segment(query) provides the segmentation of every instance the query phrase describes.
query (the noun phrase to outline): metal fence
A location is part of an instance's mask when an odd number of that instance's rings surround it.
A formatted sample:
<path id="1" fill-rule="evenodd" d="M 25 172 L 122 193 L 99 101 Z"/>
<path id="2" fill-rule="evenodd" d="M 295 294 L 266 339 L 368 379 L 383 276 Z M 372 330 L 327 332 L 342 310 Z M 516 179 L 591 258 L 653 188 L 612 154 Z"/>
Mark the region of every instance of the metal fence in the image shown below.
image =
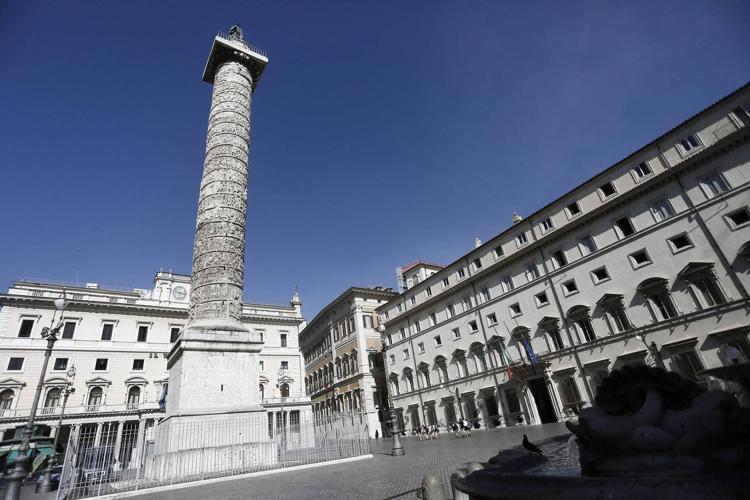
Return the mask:
<path id="1" fill-rule="evenodd" d="M 297 466 L 370 454 L 366 414 L 335 416 L 321 420 L 300 422 L 300 412 L 262 414 L 262 418 L 247 419 L 207 417 L 190 422 L 179 422 L 180 426 L 157 425 L 153 440 L 142 439 L 137 422 L 127 423 L 119 430 L 117 421 L 105 425 L 97 438 L 96 425 L 83 426 L 78 434 L 69 438 L 57 500 L 70 500 L 199 480 Z"/>

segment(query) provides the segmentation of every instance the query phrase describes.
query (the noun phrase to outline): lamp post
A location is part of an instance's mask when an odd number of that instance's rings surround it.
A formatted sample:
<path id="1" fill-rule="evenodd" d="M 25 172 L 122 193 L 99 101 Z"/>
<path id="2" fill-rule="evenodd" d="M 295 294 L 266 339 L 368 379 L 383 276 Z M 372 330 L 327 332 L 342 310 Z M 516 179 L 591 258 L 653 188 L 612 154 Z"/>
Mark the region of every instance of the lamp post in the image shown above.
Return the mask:
<path id="1" fill-rule="evenodd" d="M 401 431 L 398 417 L 398 413 L 395 408 L 392 401 L 391 390 L 387 389 L 389 412 L 389 422 L 391 423 L 392 445 L 391 456 L 403 456 L 405 453 L 403 446 L 400 440 L 400 435 Z M 386 349 L 383 346 L 383 356 L 386 378 L 388 381 L 388 369 Z M 381 323 L 378 327 L 378 329 L 381 334 L 381 345 L 386 347 L 386 343 L 383 340 L 382 336 L 385 331 L 385 326 Z"/>
<path id="2" fill-rule="evenodd" d="M 58 310 L 63 311 L 66 304 L 63 290 L 63 298 L 54 299 L 54 311 L 50 327 L 43 328 L 41 335 L 47 342 L 44 359 L 31 410 L 22 435 L 22 441 L 17 454 L 13 471 L 6 476 L 7 485 L 5 495 L 5 500 L 19 500 L 21 485 L 28 472 L 30 440 L 33 432 L 35 417 L 50 356 L 58 334 L 63 325 L 62 320 L 55 324 L 55 317 Z"/>
<path id="3" fill-rule="evenodd" d="M 59 455 L 57 451 L 58 444 L 61 432 L 62 423 L 67 401 L 70 395 L 76 391 L 72 386 L 75 378 L 76 370 L 73 364 L 67 372 L 67 378 L 66 385 L 63 389 L 63 402 L 53 445 L 53 451 L 46 468 L 44 472 L 44 476 L 42 481 L 37 488 L 37 492 L 41 493 L 53 491 L 56 487 L 53 483 L 51 478 L 53 469 L 57 464 L 59 459 Z"/>
<path id="4" fill-rule="evenodd" d="M 286 448 L 286 424 L 284 410 L 284 399 L 283 386 L 285 378 L 285 371 L 283 368 L 279 368 L 277 379 L 277 387 L 279 390 L 280 401 L 281 417 L 282 450 Z"/>
<path id="5" fill-rule="evenodd" d="M 636 337 L 642 342 L 649 352 L 653 357 L 658 367 L 666 371 L 666 367 L 663 360 L 661 355 L 655 342 L 653 340 L 649 345 L 643 335 L 637 333 Z"/>

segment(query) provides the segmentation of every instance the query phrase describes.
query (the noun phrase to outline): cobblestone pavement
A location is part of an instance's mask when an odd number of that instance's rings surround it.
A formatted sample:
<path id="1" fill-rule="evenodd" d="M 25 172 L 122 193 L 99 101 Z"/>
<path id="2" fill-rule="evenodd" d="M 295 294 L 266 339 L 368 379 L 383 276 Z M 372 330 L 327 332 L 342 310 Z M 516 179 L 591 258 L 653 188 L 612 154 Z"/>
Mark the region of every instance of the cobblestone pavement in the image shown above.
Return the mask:
<path id="1" fill-rule="evenodd" d="M 469 462 L 485 462 L 498 451 L 520 445 L 524 432 L 533 442 L 569 433 L 563 424 L 547 424 L 538 426 L 515 427 L 474 432 L 470 438 L 457 438 L 452 434 L 441 433 L 440 440 L 423 441 L 410 437 L 403 440 L 406 455 L 401 457 L 390 457 L 391 440 L 370 440 L 373 457 L 353 462 L 249 478 L 230 480 L 213 484 L 201 485 L 150 494 L 140 495 L 136 499 L 173 500 L 192 500 L 220 498 L 224 500 L 255 499 L 283 500 L 304 499 L 343 499 L 347 500 L 366 499 L 383 499 L 419 487 L 422 477 L 431 471 L 441 475 L 444 485 L 448 486 L 451 473 Z M 414 493 L 400 498 L 415 499 Z"/>

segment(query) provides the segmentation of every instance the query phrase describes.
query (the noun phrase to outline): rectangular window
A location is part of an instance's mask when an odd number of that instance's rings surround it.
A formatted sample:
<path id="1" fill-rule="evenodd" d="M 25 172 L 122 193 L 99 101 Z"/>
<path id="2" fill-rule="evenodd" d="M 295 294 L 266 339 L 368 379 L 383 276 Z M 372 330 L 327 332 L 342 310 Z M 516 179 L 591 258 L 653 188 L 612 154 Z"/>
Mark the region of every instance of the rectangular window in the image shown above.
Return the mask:
<path id="1" fill-rule="evenodd" d="M 683 152 L 687 153 L 700 147 L 701 145 L 698 139 L 697 135 L 691 134 L 693 135 L 689 135 L 680 141 L 680 144 L 682 147 Z"/>
<path id="2" fill-rule="evenodd" d="M 373 327 L 373 318 L 371 314 L 365 314 L 362 316 L 363 320 L 363 327 L 368 329 L 372 329 Z"/>
<path id="3" fill-rule="evenodd" d="M 489 288 L 485 287 L 483 287 L 480 291 L 481 296 L 483 302 L 488 302 L 492 299 L 491 294 Z"/>
<path id="4" fill-rule="evenodd" d="M 260 372 L 264 372 L 264 361 L 262 360 L 260 361 L 259 362 L 259 370 Z"/>
<path id="5" fill-rule="evenodd" d="M 97 371 L 106 371 L 107 369 L 108 363 L 108 359 L 104 358 L 97 358 L 95 362 L 95 366 L 94 370 Z"/>
<path id="6" fill-rule="evenodd" d="M 486 316 L 489 325 L 493 325 L 497 323 L 497 318 L 495 313 L 491 313 Z"/>
<path id="7" fill-rule="evenodd" d="M 575 281 L 571 279 L 563 283 L 562 283 L 561 287 L 566 297 L 567 296 L 577 293 L 579 290 Z"/>
<path id="8" fill-rule="evenodd" d="M 453 339 L 456 340 L 461 338 L 460 329 L 458 328 L 454 328 L 451 330 Z"/>
<path id="9" fill-rule="evenodd" d="M 564 252 L 560 249 L 559 249 L 551 253 L 551 259 L 553 264 L 556 269 L 558 269 L 568 264 L 568 262 Z"/>
<path id="10" fill-rule="evenodd" d="M 23 319 L 19 328 L 18 337 L 30 337 L 32 332 L 33 327 L 35 322 L 33 319 Z"/>
<path id="11" fill-rule="evenodd" d="M 507 293 L 513 290 L 514 288 L 514 283 L 512 277 L 508 275 L 503 278 L 502 283 L 503 293 Z"/>
<path id="12" fill-rule="evenodd" d="M 397 304 L 396 308 L 398 313 L 401 313 L 403 309 L 402 310 L 402 306 L 399 302 L 399 304 Z"/>
<path id="13" fill-rule="evenodd" d="M 399 335 L 400 333 L 400 339 L 398 340 L 404 340 L 402 339 L 406 338 L 406 332 L 405 328 L 400 328 Z"/>
<path id="14" fill-rule="evenodd" d="M 625 238 L 635 233 L 635 229 L 632 223 L 628 217 L 623 217 L 623 218 L 616 220 L 614 226 L 615 226 L 615 230 L 619 239 Z"/>
<path id="15" fill-rule="evenodd" d="M 465 270 L 464 268 L 460 268 L 457 272 L 458 278 L 461 279 L 465 277 Z"/>
<path id="16" fill-rule="evenodd" d="M 654 218 L 657 223 L 668 218 L 674 215 L 675 213 L 670 203 L 666 198 L 662 198 L 652 203 L 650 208 Z"/>
<path id="17" fill-rule="evenodd" d="M 645 248 L 640 250 L 629 255 L 629 259 L 634 269 L 642 267 L 651 263 L 652 262 L 648 253 Z"/>
<path id="18" fill-rule="evenodd" d="M 610 181 L 600 186 L 598 190 L 602 199 L 603 200 L 617 193 L 613 183 Z"/>
<path id="19" fill-rule="evenodd" d="M 280 369 L 285 371 L 288 370 L 288 361 L 281 361 L 280 364 Z"/>
<path id="20" fill-rule="evenodd" d="M 478 330 L 477 322 L 474 320 L 470 321 L 469 320 L 468 326 L 469 324 L 469 329 L 470 333 L 476 333 Z"/>
<path id="21" fill-rule="evenodd" d="M 106 341 L 111 341 L 113 332 L 114 324 L 108 323 L 102 324 L 101 340 Z"/>
<path id="22" fill-rule="evenodd" d="M 436 326 L 437 324 L 437 320 L 436 315 L 434 312 L 429 314 L 429 319 L 431 327 L 432 326 Z"/>
<path id="23" fill-rule="evenodd" d="M 9 371 L 20 371 L 23 369 L 24 359 L 25 358 L 19 357 L 11 357 L 8 364 L 7 369 Z"/>
<path id="24" fill-rule="evenodd" d="M 280 346 L 283 347 L 288 347 L 287 342 L 287 334 L 285 333 L 281 333 L 280 336 Z"/>
<path id="25" fill-rule="evenodd" d="M 693 247 L 693 243 L 687 233 L 683 233 L 670 238 L 667 240 L 670 247 L 673 253 L 677 253 L 681 251 L 686 250 Z"/>
<path id="26" fill-rule="evenodd" d="M 355 329 L 355 319 L 354 317 L 350 317 L 347 321 L 347 326 L 349 333 L 354 333 Z M 383 322 L 389 318 L 389 316 L 388 311 L 386 311 L 383 316 Z"/>
<path id="27" fill-rule="evenodd" d="M 750 210 L 746 207 L 743 208 L 730 213 L 725 216 L 727 221 L 732 229 L 736 229 L 744 226 L 750 223 Z"/>
<path id="28" fill-rule="evenodd" d="M 66 321 L 64 324 L 63 330 L 62 339 L 72 339 L 74 335 L 77 323 L 73 321 Z"/>
<path id="29" fill-rule="evenodd" d="M 391 354 L 390 356 L 389 354 L 389 363 L 393 364 L 394 362 L 395 364 L 395 355 Z"/>
<path id="30" fill-rule="evenodd" d="M 415 331 L 418 333 L 421 332 L 421 324 L 418 320 L 414 322 Z"/>
<path id="31" fill-rule="evenodd" d="M 606 267 L 599 267 L 601 268 L 594 269 L 591 273 L 592 279 L 595 284 L 601 283 L 610 279 L 610 276 Z"/>
<path id="32" fill-rule="evenodd" d="M 444 289 L 449 287 L 449 279 L 450 278 L 446 277 L 442 279 L 443 289 L 444 287 Z"/>
<path id="33" fill-rule="evenodd" d="M 519 316 L 522 312 L 521 307 L 519 303 L 514 303 L 509 306 L 509 309 L 512 317 Z"/>
<path id="34" fill-rule="evenodd" d="M 522 232 L 523 233 L 519 233 L 516 237 L 516 242 L 518 247 L 520 247 L 528 243 L 528 239 L 526 233 Z"/>
<path id="35" fill-rule="evenodd" d="M 690 281 L 690 283 L 694 289 L 696 297 L 699 301 L 698 308 L 711 307 L 716 305 L 725 303 L 726 301 L 713 276 L 709 275 L 700 275 L 693 277 Z M 703 304 L 699 303 L 702 298 Z"/>
<path id="36" fill-rule="evenodd" d="M 474 259 L 473 264 L 475 269 L 478 270 L 482 269 L 482 265 L 481 260 L 477 258 L 478 259 Z"/>
<path id="37" fill-rule="evenodd" d="M 554 224 L 551 218 L 547 217 L 541 221 L 541 224 L 542 232 L 546 232 L 554 228 Z"/>
<path id="38" fill-rule="evenodd" d="M 504 252 L 501 245 L 498 245 L 493 251 L 496 259 L 500 259 L 504 257 Z"/>
<path id="39" fill-rule="evenodd" d="M 539 267 L 533 262 L 526 265 L 525 271 L 528 283 L 534 280 L 539 278 L 540 274 L 538 268 Z"/>
<path id="40" fill-rule="evenodd" d="M 428 298 L 432 296 L 432 292 L 431 287 L 427 287 L 425 290 L 426 297 L 428 297 Z"/>
<path id="41" fill-rule="evenodd" d="M 469 311 L 472 307 L 472 301 L 470 296 L 469 296 L 462 298 L 462 303 L 464 312 Z"/>
<path id="42" fill-rule="evenodd" d="M 58 371 L 62 371 L 67 370 L 68 362 L 68 358 L 56 358 L 54 362 L 54 365 L 53 370 Z"/>
<path id="43" fill-rule="evenodd" d="M 434 344 L 437 348 L 438 347 L 442 346 L 442 341 L 440 335 L 438 335 L 434 337 Z"/>
<path id="44" fill-rule="evenodd" d="M 171 327 L 170 330 L 170 342 L 173 343 L 176 341 L 179 336 L 181 328 L 179 327 Z"/>
<path id="45" fill-rule="evenodd" d="M 697 373 L 704 369 L 703 364 L 695 351 L 691 350 L 672 356 L 672 361 L 676 363 L 679 371 L 688 378 L 695 380 L 697 377 Z"/>
<path id="46" fill-rule="evenodd" d="M 416 296 L 412 296 L 411 295 L 410 300 L 411 305 L 415 305 L 416 303 Z"/>
<path id="47" fill-rule="evenodd" d="M 446 307 L 448 319 L 449 318 L 453 318 L 455 315 L 455 306 L 452 304 L 448 304 L 447 309 Z"/>
<path id="48" fill-rule="evenodd" d="M 409 353 L 408 349 L 403 349 L 402 354 L 404 360 L 409 359 Z"/>
<path id="49" fill-rule="evenodd" d="M 417 344 L 418 351 L 419 353 L 423 353 L 425 352 L 425 348 L 423 342 L 422 344 L 421 342 Z"/>
<path id="50" fill-rule="evenodd" d="M 535 294 L 535 299 L 538 306 L 544 306 L 549 304 L 549 300 L 547 295 L 546 292 L 542 292 L 536 295 Z"/>
<path id="51" fill-rule="evenodd" d="M 577 216 L 581 213 L 581 209 L 577 201 L 575 201 L 566 206 L 566 210 L 569 218 L 571 219 Z"/>
<path id="52" fill-rule="evenodd" d="M 648 176 L 653 173 L 652 169 L 650 167 L 647 162 L 642 162 L 633 168 L 634 178 L 638 181 Z"/>
<path id="53" fill-rule="evenodd" d="M 138 331 L 137 340 L 139 342 L 147 342 L 148 330 L 149 329 L 147 325 L 141 325 L 138 327 Z"/>
<path id="54" fill-rule="evenodd" d="M 586 256 L 596 251 L 596 247 L 594 239 L 590 235 L 586 235 L 578 240 L 579 249 L 580 249 L 582 256 Z"/>
<path id="55" fill-rule="evenodd" d="M 710 174 L 700 179 L 701 186 L 707 198 L 712 198 L 721 194 L 729 190 L 730 188 L 729 184 L 721 173 L 717 171 Z"/>
<path id="56" fill-rule="evenodd" d="M 133 361 L 132 370 L 135 371 L 140 371 L 144 370 L 144 359 L 134 359 Z"/>

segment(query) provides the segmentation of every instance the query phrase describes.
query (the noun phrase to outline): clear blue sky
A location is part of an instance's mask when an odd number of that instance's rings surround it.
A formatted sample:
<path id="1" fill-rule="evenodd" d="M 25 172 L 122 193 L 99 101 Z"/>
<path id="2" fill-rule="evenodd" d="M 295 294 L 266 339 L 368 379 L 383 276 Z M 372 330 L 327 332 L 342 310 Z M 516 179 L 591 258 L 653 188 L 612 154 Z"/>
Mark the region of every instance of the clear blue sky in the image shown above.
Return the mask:
<path id="1" fill-rule="evenodd" d="M 214 33 L 239 22 L 249 41 L 267 50 L 271 59 L 253 101 L 245 300 L 286 303 L 298 283 L 308 318 L 350 285 L 395 285 L 394 267 L 418 258 L 447 264 L 471 248 L 475 234 L 485 240 L 510 226 L 512 211 L 529 214 L 749 80 L 750 5 L 747 1 L 603 2 L 208 2 L 65 1 L 36 3 L 19 0 L 0 2 L 0 180 L 0 286 L 23 277 L 98 283 L 126 287 L 149 287 L 158 268 L 190 273 L 194 225 L 211 88 L 200 79 Z"/>

